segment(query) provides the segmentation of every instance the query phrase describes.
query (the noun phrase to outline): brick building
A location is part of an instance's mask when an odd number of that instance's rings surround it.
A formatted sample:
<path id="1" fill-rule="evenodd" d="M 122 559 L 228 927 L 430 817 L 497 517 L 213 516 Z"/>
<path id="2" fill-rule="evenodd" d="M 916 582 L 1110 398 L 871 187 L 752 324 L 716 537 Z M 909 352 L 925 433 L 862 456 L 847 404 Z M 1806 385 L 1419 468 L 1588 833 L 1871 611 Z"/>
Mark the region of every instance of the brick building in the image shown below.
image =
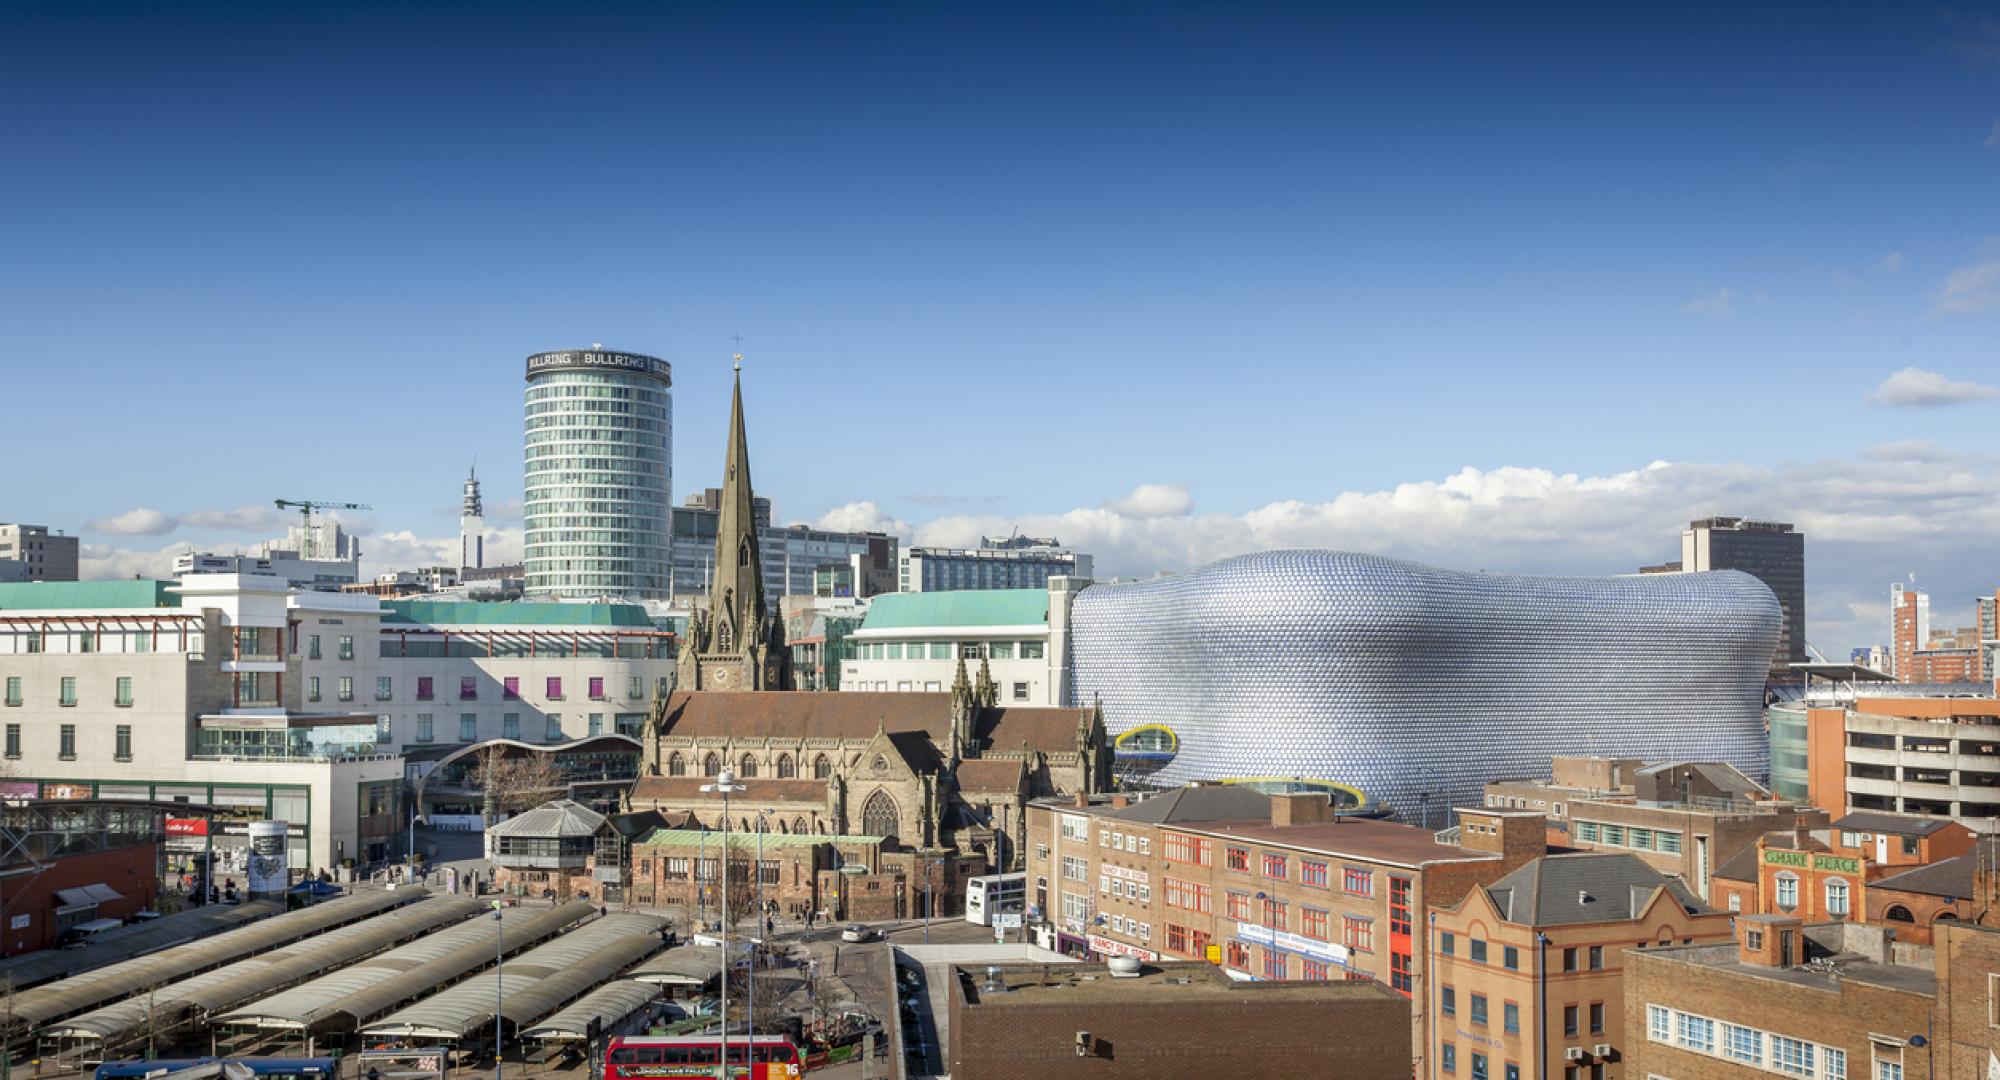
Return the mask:
<path id="1" fill-rule="evenodd" d="M 1791 915 L 1810 922 L 1863 920 L 1874 905 L 1868 894 L 1881 878 L 1970 851 L 1976 837 L 1962 825 L 1942 820 L 1863 812 L 1848 815 L 1827 829 L 1768 833 L 1717 871 L 1713 900 L 1717 906 L 1739 913 Z"/>
<path id="2" fill-rule="evenodd" d="M 94 801 L 30 801 L 0 809 L 0 913 L 6 916 L 0 936 L 0 957 L 54 947 L 79 928 L 106 921 L 121 921 L 156 905 L 164 835 L 165 810 L 158 804 L 128 804 Z"/>
<path id="3" fill-rule="evenodd" d="M 1415 927 L 1428 906 L 1454 903 L 1477 885 L 1490 882 L 1546 851 L 1543 815 L 1527 811 L 1461 809 L 1458 828 L 1437 833 L 1387 821 L 1335 816 L 1322 793 L 1267 796 L 1231 786 L 1196 785 L 1133 802 L 1117 795 L 1103 802 L 1042 800 L 1029 806 L 1029 913 L 1043 944 L 1077 956 L 1208 959 L 1241 979 L 1379 980 L 1407 998 L 1413 1061 L 1429 1043 L 1417 994 L 1425 971 Z"/>
<path id="4" fill-rule="evenodd" d="M 1620 1080 L 1627 1075 L 1620 1052 L 1630 1039 L 1623 1018 L 1623 955 L 1628 948 L 1731 940 L 1730 916 L 1703 905 L 1676 879 L 1663 875 L 1630 853 L 1557 854 L 1535 860 L 1491 884 L 1475 888 L 1456 905 L 1431 911 L 1430 959 L 1435 976 L 1424 1004 L 1437 1039 L 1428 1078 L 1485 1077 L 1501 1080 L 1540 1075 L 1576 1080 Z"/>
<path id="5" fill-rule="evenodd" d="M 1675 1080 L 1747 1080 L 1778 1074 L 1808 1080 L 1894 1080 L 1985 1076 L 2000 1043 L 2000 1030 L 1993 1027 L 1994 971 L 2000 970 L 2000 932 L 1968 926 L 1944 926 L 1935 949 L 1899 942 L 1882 929 L 1855 924 L 1809 925 L 1785 916 L 1739 917 L 1734 941 L 1725 945 L 1694 945 L 1628 951 L 1625 984 L 1628 1077 L 1671 1077 Z"/>
<path id="6" fill-rule="evenodd" d="M 1226 1076 L 1251 1080 L 1328 1076 L 1351 1080 L 1399 1080 L 1409 1075 L 1408 1048 L 1401 1026 L 1408 1005 L 1378 983 L 1236 981 L 1207 963 L 1147 963 L 1132 977 L 1119 977 L 1102 965 L 1044 965 L 954 969 L 955 985 L 947 989 L 952 1076 L 958 1080 L 1046 1080 L 1055 1076 L 1113 1080 L 1148 1080 L 1176 1076 Z"/>
<path id="7" fill-rule="evenodd" d="M 1617 851 L 1635 855 L 1657 871 L 1677 877 L 1698 899 L 1713 900 L 1710 884 L 1714 871 L 1773 830 L 1826 825 L 1826 812 L 1772 797 L 1771 793 L 1728 764 L 1709 762 L 1674 762 L 1646 765 L 1637 759 L 1554 757 L 1549 780 L 1502 780 L 1485 785 L 1485 802 L 1488 807 L 1538 810 L 1549 816 L 1550 844 L 1590 851 Z"/>
<path id="8" fill-rule="evenodd" d="M 1871 883 L 1866 895 L 1866 920 L 1895 930 L 1898 940 L 1919 944 L 1931 944 L 1935 925 L 1957 921 L 2000 927 L 2000 838 L 1981 839 L 1975 849 L 1927 865 L 1890 874 Z"/>

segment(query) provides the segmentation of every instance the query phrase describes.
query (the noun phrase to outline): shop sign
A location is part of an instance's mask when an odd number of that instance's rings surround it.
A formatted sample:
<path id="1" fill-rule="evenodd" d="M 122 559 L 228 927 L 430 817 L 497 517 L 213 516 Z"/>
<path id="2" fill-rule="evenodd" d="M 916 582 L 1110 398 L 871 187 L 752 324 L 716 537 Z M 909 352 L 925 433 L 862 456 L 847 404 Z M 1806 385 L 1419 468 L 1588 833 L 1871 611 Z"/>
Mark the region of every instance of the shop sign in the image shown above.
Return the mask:
<path id="1" fill-rule="evenodd" d="M 207 836 L 209 832 L 209 821 L 204 818 L 167 818 L 165 831 L 168 836 Z"/>
<path id="2" fill-rule="evenodd" d="M 1158 959 L 1157 953 L 1093 934 L 1087 936 L 1087 942 L 1091 950 L 1100 954 L 1129 956 L 1146 961 L 1154 961 Z"/>

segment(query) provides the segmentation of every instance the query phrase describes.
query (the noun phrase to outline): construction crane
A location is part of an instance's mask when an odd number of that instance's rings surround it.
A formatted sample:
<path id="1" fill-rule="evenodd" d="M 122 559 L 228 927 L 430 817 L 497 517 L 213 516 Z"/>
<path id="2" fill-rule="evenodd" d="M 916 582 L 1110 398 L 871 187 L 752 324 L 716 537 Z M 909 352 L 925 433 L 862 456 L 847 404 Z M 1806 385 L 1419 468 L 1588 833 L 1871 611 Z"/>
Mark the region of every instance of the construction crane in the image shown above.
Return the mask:
<path id="1" fill-rule="evenodd" d="M 273 504 L 280 509 L 298 509 L 301 515 L 302 533 L 302 558 L 310 560 L 319 557 L 312 522 L 313 513 L 318 510 L 368 510 L 374 508 L 367 504 L 306 500 L 296 500 L 276 499 Z"/>

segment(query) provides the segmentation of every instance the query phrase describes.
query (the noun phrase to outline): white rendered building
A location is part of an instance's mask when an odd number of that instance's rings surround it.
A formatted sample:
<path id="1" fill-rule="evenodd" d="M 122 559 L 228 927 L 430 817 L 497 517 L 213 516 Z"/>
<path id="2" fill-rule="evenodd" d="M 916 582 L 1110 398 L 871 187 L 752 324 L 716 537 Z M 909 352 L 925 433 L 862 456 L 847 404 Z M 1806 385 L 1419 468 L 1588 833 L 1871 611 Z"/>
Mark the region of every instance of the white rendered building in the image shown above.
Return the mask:
<path id="1" fill-rule="evenodd" d="M 1066 616 L 1069 602 L 1085 583 L 1078 579 L 1057 577 L 1044 589 L 1007 589 L 885 594 L 872 598 L 862 627 L 847 638 L 851 658 L 843 660 L 839 688 L 844 691 L 945 691 L 951 687 L 960 659 L 974 670 L 983 659 L 988 665 L 1002 705 L 1059 706 L 1066 696 Z"/>

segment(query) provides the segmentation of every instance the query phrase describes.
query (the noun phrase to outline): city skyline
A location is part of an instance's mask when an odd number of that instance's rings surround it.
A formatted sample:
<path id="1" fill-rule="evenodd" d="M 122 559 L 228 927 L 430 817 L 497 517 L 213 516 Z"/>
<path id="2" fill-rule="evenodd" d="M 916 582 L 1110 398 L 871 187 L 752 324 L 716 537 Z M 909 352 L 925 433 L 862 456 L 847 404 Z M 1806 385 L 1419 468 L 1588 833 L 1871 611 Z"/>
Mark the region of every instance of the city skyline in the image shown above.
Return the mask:
<path id="1" fill-rule="evenodd" d="M 15 413 L 23 445 L 65 448 L 70 467 L 13 476 L 5 513 L 83 536 L 86 577 L 160 573 L 170 550 L 246 546 L 284 532 L 272 498 L 356 499 L 380 508 L 353 524 L 376 571 L 456 551 L 457 486 L 476 457 L 496 533 L 518 538 L 521 356 L 601 341 L 675 364 L 677 502 L 719 481 L 729 355 L 740 332 L 761 480 L 781 520 L 892 530 L 917 543 L 964 544 L 1017 527 L 1095 554 L 1105 576 L 1175 571 L 1263 547 L 1328 546 L 1475 570 L 1600 574 L 1670 559 L 1689 519 L 1722 514 L 1793 521 L 1806 536 L 1810 641 L 1831 658 L 1888 639 L 1888 585 L 1913 572 L 1949 625 L 1994 587 L 2000 494 L 1992 333 L 2000 302 L 1996 25 L 1950 13 L 1760 14 L 1723 36 L 1609 23 L 1481 24 L 1475 19 L 1322 20 L 1304 13 L 967 23 L 934 13 L 835 21 L 605 13 L 551 27 L 520 13 L 443 34 L 445 16 L 366 14 L 49 12 L 25 16 L 1 80 L 49 107 L 0 122 L 41 168 L 0 177 L 10 202 L 36 208 L 0 265 L 17 393 L 61 406 Z M 238 450 L 217 459 L 161 434 L 158 423 L 221 424 Z M 134 420 L 66 440 L 80 409 Z"/>

